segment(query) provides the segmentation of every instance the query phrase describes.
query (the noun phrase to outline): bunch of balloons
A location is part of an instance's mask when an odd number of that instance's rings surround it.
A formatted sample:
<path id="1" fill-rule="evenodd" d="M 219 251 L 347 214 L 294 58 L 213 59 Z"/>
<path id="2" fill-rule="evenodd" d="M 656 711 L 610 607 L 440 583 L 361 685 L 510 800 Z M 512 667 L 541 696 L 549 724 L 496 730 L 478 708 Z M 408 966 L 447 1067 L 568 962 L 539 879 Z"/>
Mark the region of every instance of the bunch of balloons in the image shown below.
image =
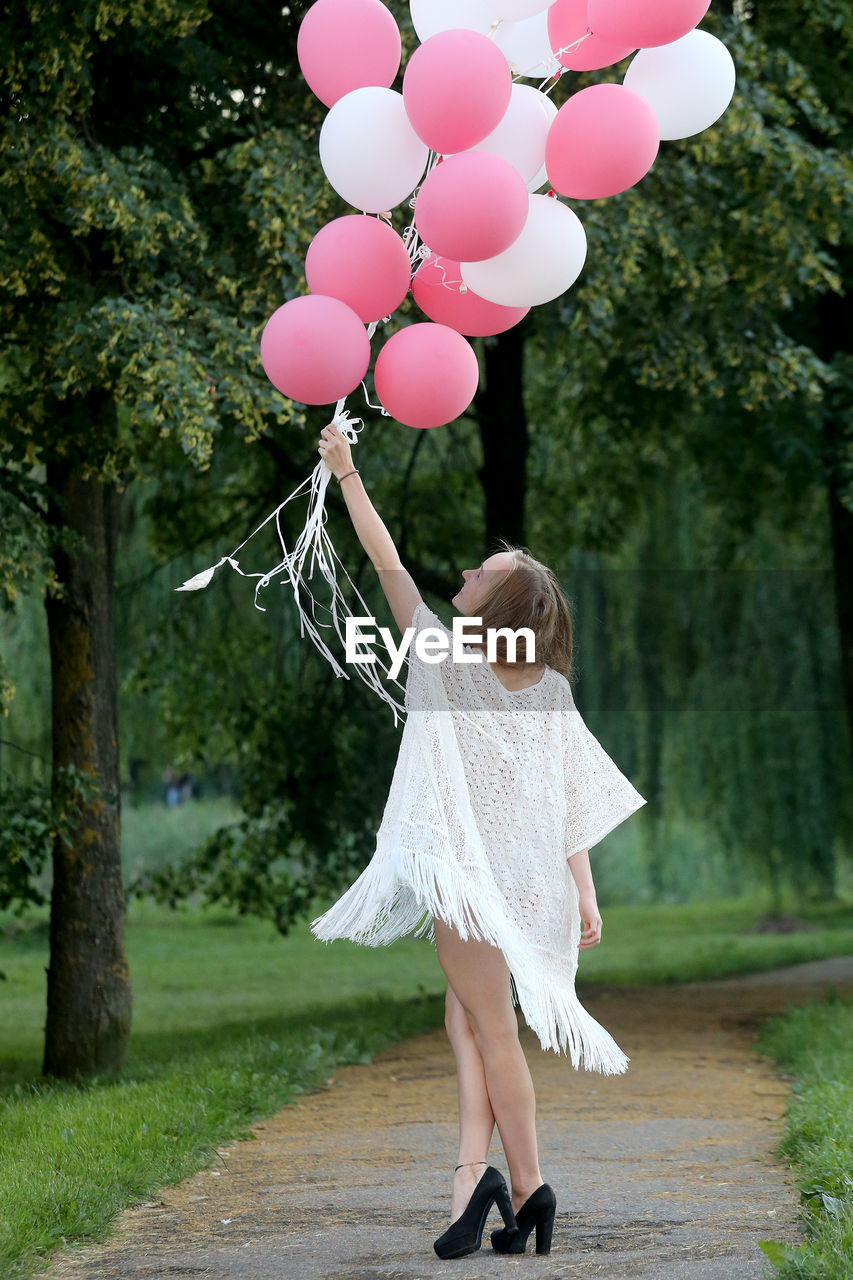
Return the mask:
<path id="1" fill-rule="evenodd" d="M 376 393 L 385 411 L 402 424 L 425 429 L 447 423 L 465 411 L 477 390 L 478 362 L 467 337 L 498 334 L 570 288 L 583 268 L 588 244 L 580 218 L 557 195 L 580 201 L 609 198 L 637 184 L 653 165 L 662 140 L 686 138 L 714 124 L 732 99 L 736 72 L 726 47 L 710 33 L 695 29 L 711 0 L 409 0 L 413 25 L 421 43 L 405 66 L 401 93 L 392 88 L 401 66 L 401 38 L 396 22 L 382 0 L 316 0 L 301 22 L 297 44 L 300 67 L 311 90 L 329 108 L 319 139 L 320 161 L 333 189 L 359 212 L 334 219 L 315 234 L 304 265 L 310 295 L 286 301 L 269 319 L 260 342 L 263 365 L 270 380 L 288 398 L 311 405 L 341 401 L 363 381 L 369 367 L 372 330 L 404 301 L 409 289 L 426 320 L 400 328 L 378 352 L 374 372 Z M 607 68 L 635 53 L 621 82 L 596 84 L 573 93 L 558 110 L 546 92 L 563 73 Z M 392 224 L 393 210 L 401 204 L 413 217 L 401 236 Z"/>

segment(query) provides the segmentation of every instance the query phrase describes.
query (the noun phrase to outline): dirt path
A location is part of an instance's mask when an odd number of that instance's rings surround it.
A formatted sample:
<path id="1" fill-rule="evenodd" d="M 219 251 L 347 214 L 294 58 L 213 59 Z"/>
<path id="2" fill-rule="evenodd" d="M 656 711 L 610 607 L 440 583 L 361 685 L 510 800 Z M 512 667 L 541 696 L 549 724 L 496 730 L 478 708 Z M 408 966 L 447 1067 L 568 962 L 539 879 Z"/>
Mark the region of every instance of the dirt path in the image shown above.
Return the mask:
<path id="1" fill-rule="evenodd" d="M 489 1246 L 461 1261 L 441 1262 L 432 1252 L 432 1240 L 448 1226 L 450 1170 L 455 1162 L 456 1102 L 452 1056 L 442 1031 L 419 1037 L 381 1054 L 372 1065 L 344 1068 L 334 1075 L 332 1085 L 254 1127 L 258 1140 L 223 1148 L 221 1164 L 163 1192 L 157 1202 L 125 1211 L 109 1244 L 62 1253 L 46 1273 L 47 1280 L 191 1280 L 415 1280 L 533 1275 L 539 1280 L 635 1280 L 745 1280 L 766 1274 L 759 1239 L 797 1240 L 798 1195 L 774 1154 L 789 1090 L 754 1053 L 755 1028 L 766 1016 L 835 988 L 853 991 L 853 959 L 822 962 L 747 979 L 672 987 L 594 987 L 580 992 L 583 1001 L 633 1058 L 627 1075 L 611 1078 L 573 1070 L 566 1060 L 542 1052 L 526 1031 L 525 1044 L 537 1088 L 542 1169 L 559 1198 L 551 1256 L 500 1257 Z M 506 1170 L 496 1142 L 492 1162 Z"/>

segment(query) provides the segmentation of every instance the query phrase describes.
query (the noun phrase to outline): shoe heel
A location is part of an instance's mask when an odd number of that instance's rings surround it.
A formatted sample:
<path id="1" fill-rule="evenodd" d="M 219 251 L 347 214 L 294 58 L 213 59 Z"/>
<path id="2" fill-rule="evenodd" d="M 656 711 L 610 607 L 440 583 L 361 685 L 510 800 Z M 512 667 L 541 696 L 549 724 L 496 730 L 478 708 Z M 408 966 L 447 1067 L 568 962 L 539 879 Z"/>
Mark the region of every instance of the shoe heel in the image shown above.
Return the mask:
<path id="1" fill-rule="evenodd" d="M 466 1256 L 481 1249 L 482 1235 L 488 1215 L 493 1203 L 497 1202 L 505 1221 L 508 1213 L 513 1225 L 513 1231 L 506 1234 L 514 1235 L 515 1220 L 512 1214 L 511 1202 L 504 1178 L 497 1169 L 489 1166 L 477 1184 L 463 1213 L 434 1244 L 434 1250 L 438 1257 L 444 1259 L 453 1259 Z"/>
<path id="2" fill-rule="evenodd" d="M 537 1219 L 536 1224 L 536 1254 L 550 1254 L 555 1214 L 553 1209 L 546 1217 Z"/>
<path id="3" fill-rule="evenodd" d="M 507 1231 L 514 1232 L 518 1229 L 515 1216 L 512 1206 L 511 1199 L 508 1187 L 505 1184 L 497 1189 L 495 1200 L 504 1222 Z"/>

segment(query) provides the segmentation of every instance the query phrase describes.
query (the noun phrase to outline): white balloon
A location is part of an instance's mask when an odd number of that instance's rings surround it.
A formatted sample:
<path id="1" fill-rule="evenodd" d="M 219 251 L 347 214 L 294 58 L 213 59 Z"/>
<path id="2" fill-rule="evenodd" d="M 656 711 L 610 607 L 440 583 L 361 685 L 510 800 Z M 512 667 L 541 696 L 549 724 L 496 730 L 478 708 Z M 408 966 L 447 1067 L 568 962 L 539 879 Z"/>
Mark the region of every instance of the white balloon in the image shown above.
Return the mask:
<path id="1" fill-rule="evenodd" d="M 711 126 L 724 113 L 733 96 L 736 77 L 735 66 L 726 45 L 708 32 L 696 29 L 670 44 L 640 50 L 633 59 L 625 75 L 623 84 L 647 99 L 659 121 L 661 140 L 675 140 L 692 136 Z"/>
<path id="2" fill-rule="evenodd" d="M 377 213 L 390 210 L 409 196 L 423 175 L 429 152 L 410 124 L 401 94 L 391 89 L 368 86 L 353 90 L 339 99 L 329 110 L 320 132 L 319 150 L 322 167 L 334 190 L 356 208 L 368 213 Z"/>
<path id="3" fill-rule="evenodd" d="M 587 242 L 583 226 L 572 210 L 555 198 L 542 195 L 531 195 L 527 220 L 521 234 L 508 249 L 492 258 L 477 262 L 460 263 L 462 279 L 475 293 L 489 301 L 508 306 L 532 306 L 551 301 L 569 288 L 579 276 L 586 258 Z"/>
<path id="4" fill-rule="evenodd" d="M 528 183 L 528 191 L 533 192 L 539 190 L 542 186 L 546 184 L 550 185 L 547 173 L 546 165 L 543 163 L 535 176 Z M 540 96 L 547 116 L 549 129 L 558 112 L 558 108 L 549 96 L 543 93 Z"/>
<path id="5" fill-rule="evenodd" d="M 529 18 L 551 7 L 555 0 L 490 0 L 489 7 L 491 11 L 493 20 L 498 19 L 505 22 L 519 22 Z"/>
<path id="6" fill-rule="evenodd" d="M 532 17 L 518 22 L 502 22 L 495 31 L 494 41 L 504 54 L 514 75 L 541 80 L 560 71 L 560 64 L 553 53 L 548 32 L 548 14 L 546 9 Z"/>
<path id="7" fill-rule="evenodd" d="M 462 29 L 473 30 L 483 34 L 489 33 L 493 20 L 493 0 L 410 0 L 410 13 L 415 32 L 422 43 L 437 33 L 451 29 Z"/>
<path id="8" fill-rule="evenodd" d="M 527 185 L 538 172 L 544 162 L 546 140 L 552 119 L 545 106 L 546 97 L 531 86 L 513 84 L 509 106 L 497 127 L 481 142 L 469 150 L 489 153 L 507 160 L 519 173 Z"/>

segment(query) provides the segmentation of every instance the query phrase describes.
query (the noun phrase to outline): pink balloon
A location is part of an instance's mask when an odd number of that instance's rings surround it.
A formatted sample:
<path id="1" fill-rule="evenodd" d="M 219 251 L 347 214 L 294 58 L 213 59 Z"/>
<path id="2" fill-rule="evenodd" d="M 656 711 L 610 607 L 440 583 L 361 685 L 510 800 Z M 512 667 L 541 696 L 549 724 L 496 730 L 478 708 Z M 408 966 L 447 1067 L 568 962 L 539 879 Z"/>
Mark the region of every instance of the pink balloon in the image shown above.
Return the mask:
<path id="1" fill-rule="evenodd" d="M 336 298 L 345 303 L 367 324 L 388 316 L 401 304 L 409 289 L 411 270 L 409 255 L 401 238 L 387 223 L 377 218 L 347 214 L 327 224 L 316 234 L 309 247 L 305 262 L 307 284 L 312 294 L 320 294 Z"/>
<path id="2" fill-rule="evenodd" d="M 523 229 L 528 210 L 528 193 L 523 178 L 507 160 L 487 153 L 474 151 L 465 154 L 450 156 L 434 167 L 422 185 L 415 202 L 414 221 L 421 238 L 437 255 L 459 261 L 477 261 L 491 257 L 509 247 Z"/>
<path id="3" fill-rule="evenodd" d="M 420 267 L 412 282 L 412 290 L 417 305 L 430 319 L 468 336 L 488 336 L 503 332 L 520 322 L 529 311 L 529 307 L 507 307 L 487 301 L 478 295 L 463 282 L 459 263 L 432 255 Z"/>
<path id="4" fill-rule="evenodd" d="M 364 326 L 354 311 L 339 299 L 318 295 L 294 298 L 277 309 L 269 319 L 262 334 L 260 346 L 262 364 L 269 379 L 282 394 L 303 404 L 329 404 L 347 395 L 357 387 L 364 377 L 370 361 L 370 346 Z"/>
<path id="5" fill-rule="evenodd" d="M 489 38 L 475 31 L 452 29 L 435 34 L 417 48 L 407 64 L 402 89 L 406 112 L 416 133 L 432 150 L 444 155 L 465 150 L 484 139 L 499 123 L 509 103 L 513 79 L 506 58 Z"/>
<path id="6" fill-rule="evenodd" d="M 560 109 L 552 124 L 546 143 L 546 166 L 548 178 L 555 190 L 571 198 L 584 200 L 605 198 L 626 190 L 639 181 L 650 169 L 659 150 L 660 138 L 656 115 L 646 99 L 621 85 L 609 83 L 590 86 L 569 98 Z"/>
<path id="7" fill-rule="evenodd" d="M 328 107 L 353 89 L 369 86 L 390 87 L 398 72 L 401 59 L 401 37 L 395 20 L 381 0 L 316 0 L 302 20 L 297 37 L 297 57 L 304 77 L 313 93 Z"/>
<path id="8" fill-rule="evenodd" d="M 548 32 L 551 46 L 562 65 L 576 72 L 605 68 L 620 61 L 634 51 L 638 46 L 620 42 L 606 41 L 595 35 L 589 34 L 588 9 L 588 0 L 557 0 L 547 12 Z M 582 37 L 582 42 L 574 50 L 569 47 Z"/>
<path id="9" fill-rule="evenodd" d="M 375 384 L 378 397 L 389 414 L 404 425 L 425 429 L 445 424 L 460 416 L 472 401 L 477 388 L 479 376 L 478 362 L 473 349 L 455 329 L 436 323 L 415 323 L 395 333 L 379 352 L 375 367 Z"/>
<path id="10" fill-rule="evenodd" d="M 588 13 L 590 27 L 596 36 L 604 40 L 639 48 L 654 47 L 674 42 L 693 29 L 704 16 L 710 5 L 710 0 L 648 0 L 640 4 L 636 0 L 589 0 Z"/>

